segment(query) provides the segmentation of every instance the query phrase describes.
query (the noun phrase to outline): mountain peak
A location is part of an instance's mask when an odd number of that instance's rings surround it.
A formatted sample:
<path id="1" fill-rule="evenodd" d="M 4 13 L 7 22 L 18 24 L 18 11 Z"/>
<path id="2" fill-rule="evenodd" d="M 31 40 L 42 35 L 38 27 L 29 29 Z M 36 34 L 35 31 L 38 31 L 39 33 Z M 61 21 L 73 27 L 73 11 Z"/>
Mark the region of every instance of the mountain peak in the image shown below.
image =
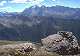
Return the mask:
<path id="1" fill-rule="evenodd" d="M 42 5 L 41 8 L 46 8 L 46 6 L 44 5 Z"/>
<path id="2" fill-rule="evenodd" d="M 39 6 L 37 5 L 33 5 L 35 6 L 31 6 L 30 8 L 39 8 Z"/>
<path id="3" fill-rule="evenodd" d="M 44 16 L 42 15 L 47 16 L 64 16 L 62 17 L 70 16 L 74 15 L 76 12 L 77 8 L 71 8 L 57 5 L 56 6 L 48 7 L 47 7 L 43 5 L 40 7 L 36 5 L 34 6 L 33 6 L 24 10 L 22 13 L 25 15 L 32 16 Z"/>

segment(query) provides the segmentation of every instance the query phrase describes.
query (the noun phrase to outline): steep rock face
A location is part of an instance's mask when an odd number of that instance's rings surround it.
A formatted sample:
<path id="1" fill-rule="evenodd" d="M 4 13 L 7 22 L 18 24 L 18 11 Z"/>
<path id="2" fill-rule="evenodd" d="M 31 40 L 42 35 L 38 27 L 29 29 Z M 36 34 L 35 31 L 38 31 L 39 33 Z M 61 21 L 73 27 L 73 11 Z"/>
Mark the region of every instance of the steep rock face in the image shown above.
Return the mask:
<path id="1" fill-rule="evenodd" d="M 66 18 L 67 16 L 68 19 L 75 18 L 73 19 L 79 18 L 79 15 L 76 14 L 79 14 L 80 14 L 78 11 L 80 11 L 80 9 L 78 8 L 72 8 L 61 6 L 54 6 L 50 7 L 40 6 L 42 7 L 37 6 L 33 6 L 29 8 L 27 8 L 21 13 L 28 16 L 50 16 L 62 18 Z M 76 17 L 75 15 L 76 15 L 78 16 Z M 53 12 L 53 13 L 52 14 L 52 12 Z"/>
<path id="2" fill-rule="evenodd" d="M 76 38 L 72 33 L 72 32 L 61 31 L 56 34 L 51 35 L 46 38 L 42 39 L 42 42 L 43 46 L 47 49 L 45 50 L 56 52 L 60 54 L 74 54 L 78 53 L 78 48 L 79 46 Z"/>

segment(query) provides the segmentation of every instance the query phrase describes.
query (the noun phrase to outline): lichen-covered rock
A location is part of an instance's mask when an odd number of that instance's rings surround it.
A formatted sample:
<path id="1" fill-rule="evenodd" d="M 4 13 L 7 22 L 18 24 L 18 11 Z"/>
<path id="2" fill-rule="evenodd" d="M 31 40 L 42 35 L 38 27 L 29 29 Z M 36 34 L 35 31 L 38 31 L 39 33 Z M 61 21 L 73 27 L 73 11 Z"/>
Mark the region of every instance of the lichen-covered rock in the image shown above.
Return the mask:
<path id="1" fill-rule="evenodd" d="M 56 52 L 60 54 L 71 54 L 78 53 L 78 44 L 77 39 L 72 33 L 72 32 L 61 31 L 56 34 L 51 35 L 46 38 L 45 38 L 41 40 L 43 45 L 43 48 L 44 46 L 47 51 L 52 51 Z"/>

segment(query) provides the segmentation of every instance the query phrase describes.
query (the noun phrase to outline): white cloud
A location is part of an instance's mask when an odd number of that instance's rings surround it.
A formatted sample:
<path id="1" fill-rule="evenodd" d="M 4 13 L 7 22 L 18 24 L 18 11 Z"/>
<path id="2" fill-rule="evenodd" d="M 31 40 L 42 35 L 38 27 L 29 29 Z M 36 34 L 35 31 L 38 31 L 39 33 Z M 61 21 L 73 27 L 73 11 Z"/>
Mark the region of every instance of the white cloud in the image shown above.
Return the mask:
<path id="1" fill-rule="evenodd" d="M 3 7 L 1 8 L 0 9 L 9 9 L 13 7 Z"/>
<path id="2" fill-rule="evenodd" d="M 54 1 L 56 0 L 51 0 Z"/>
<path id="3" fill-rule="evenodd" d="M 7 11 L 13 8 L 11 7 L 2 7 L 1 9 L 0 7 L 0 12 L 3 11 Z"/>
<path id="4" fill-rule="evenodd" d="M 34 3 L 35 4 L 43 2 L 45 0 L 12 0 L 11 3 Z"/>
<path id="5" fill-rule="evenodd" d="M 12 0 L 11 3 L 26 3 L 28 1 L 26 0 Z"/>
<path id="6" fill-rule="evenodd" d="M 6 1 L 2 1 L 1 3 L 0 1 L 0 6 L 2 6 L 6 3 L 8 3 Z"/>
<path id="7" fill-rule="evenodd" d="M 31 1 L 27 3 L 30 3 L 32 5 L 40 5 L 42 1 L 43 2 L 45 0 L 29 0 Z"/>
<path id="8" fill-rule="evenodd" d="M 41 5 L 39 4 L 45 0 L 13 0 L 8 3 L 14 3 L 18 4 L 17 3 L 21 4 L 25 4 L 28 5 L 26 4 L 35 5 Z"/>

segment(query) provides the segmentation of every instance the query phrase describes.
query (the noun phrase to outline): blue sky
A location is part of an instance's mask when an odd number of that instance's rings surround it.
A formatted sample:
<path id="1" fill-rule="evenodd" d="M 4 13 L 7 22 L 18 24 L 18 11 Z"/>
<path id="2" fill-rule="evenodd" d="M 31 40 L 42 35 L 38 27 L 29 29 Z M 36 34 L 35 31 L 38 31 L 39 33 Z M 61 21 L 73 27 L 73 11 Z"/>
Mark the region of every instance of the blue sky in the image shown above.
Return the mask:
<path id="1" fill-rule="evenodd" d="M 52 6 L 59 5 L 63 6 L 76 8 L 80 8 L 80 0 L 0 0 L 0 11 L 4 12 L 2 11 L 13 12 L 22 12 L 25 8 L 29 8 L 31 6 L 38 5 L 39 6 L 43 5 L 48 6 Z"/>

